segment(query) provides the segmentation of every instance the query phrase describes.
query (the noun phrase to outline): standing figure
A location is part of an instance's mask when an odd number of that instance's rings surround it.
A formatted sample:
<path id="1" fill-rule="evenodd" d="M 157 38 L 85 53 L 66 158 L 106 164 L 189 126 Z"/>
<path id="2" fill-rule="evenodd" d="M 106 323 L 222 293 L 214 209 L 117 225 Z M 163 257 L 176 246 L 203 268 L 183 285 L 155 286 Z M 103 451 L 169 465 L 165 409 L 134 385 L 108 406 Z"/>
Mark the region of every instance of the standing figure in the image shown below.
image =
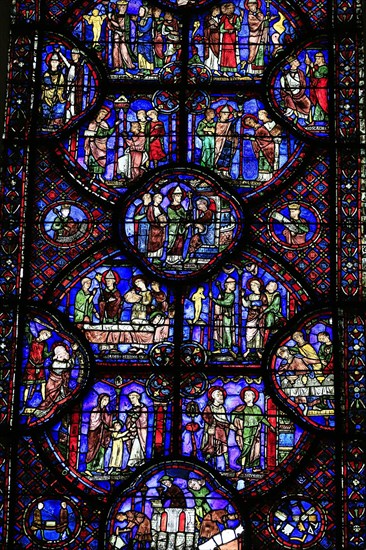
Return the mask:
<path id="1" fill-rule="evenodd" d="M 97 114 L 94 120 L 91 121 L 84 135 L 85 137 L 84 149 L 85 155 L 85 163 L 89 171 L 102 181 L 104 181 L 103 176 L 106 168 L 107 160 L 107 144 L 108 138 L 115 132 L 115 127 L 110 127 L 106 121 L 110 116 L 111 112 L 110 108 L 103 106 Z M 117 119 L 115 126 L 119 125 L 121 121 Z"/>
<path id="2" fill-rule="evenodd" d="M 194 306 L 194 317 L 192 321 L 190 322 L 193 324 L 204 324 L 204 322 L 201 318 L 202 307 L 202 303 L 206 298 L 204 294 L 203 295 L 204 289 L 204 287 L 200 286 L 202 287 L 198 287 L 197 291 L 193 293 L 190 299 L 193 302 Z"/>
<path id="3" fill-rule="evenodd" d="M 249 34 L 248 38 L 249 50 L 246 72 L 251 75 L 256 75 L 263 74 L 264 68 L 264 57 L 269 38 L 269 16 L 265 16 L 260 10 L 261 0 L 247 0 L 246 5 L 248 12 L 248 20 Z"/>
<path id="4" fill-rule="evenodd" d="M 163 67 L 164 63 L 164 43 L 163 39 L 162 30 L 164 19 L 161 15 L 162 11 L 160 7 L 155 6 L 152 8 L 153 26 L 153 35 L 154 57 L 154 65 L 157 69 Z"/>
<path id="5" fill-rule="evenodd" d="M 25 406 L 29 398 L 30 400 L 33 395 L 36 387 L 39 383 L 43 401 L 46 396 L 45 392 L 46 384 L 46 379 L 44 365 L 45 359 L 52 356 L 52 351 L 49 351 L 47 342 L 51 337 L 52 335 L 50 331 L 46 329 L 41 329 L 34 335 L 31 331 L 30 327 L 27 324 L 25 331 L 29 347 L 29 353 L 23 377 L 24 391 L 23 401 Z"/>
<path id="6" fill-rule="evenodd" d="M 261 359 L 264 346 L 264 320 L 263 313 L 267 305 L 267 299 L 262 290 L 263 284 L 261 280 L 257 278 L 252 278 L 248 280 L 247 287 L 250 291 L 249 295 L 245 298 L 245 291 L 242 291 L 242 305 L 248 309 L 248 315 L 247 315 L 245 336 L 246 340 L 246 351 L 242 357 L 247 357 L 252 350 Z"/>
<path id="7" fill-rule="evenodd" d="M 168 307 L 167 294 L 161 288 L 161 284 L 157 281 L 151 281 L 151 294 L 153 303 L 152 306 L 154 312 L 157 311 L 164 313 L 168 312 Z"/>
<path id="8" fill-rule="evenodd" d="M 141 75 L 146 77 L 151 75 L 154 69 L 154 58 L 153 35 L 153 20 L 151 14 L 151 8 L 142 5 L 139 9 L 137 28 L 137 43 L 138 67 Z"/>
<path id="9" fill-rule="evenodd" d="M 231 106 L 226 104 L 226 105 L 219 107 L 216 111 L 219 118 L 218 122 L 216 123 L 215 144 L 215 166 L 221 176 L 229 178 L 233 159 L 238 145 L 238 135 L 235 129 L 235 118 L 237 114 Z"/>
<path id="10" fill-rule="evenodd" d="M 161 493 L 161 499 L 164 506 L 171 508 L 183 508 L 181 509 L 187 508 L 186 499 L 182 490 L 178 485 L 174 484 L 174 478 L 168 475 L 164 475 L 159 480 L 161 484 L 165 487 L 165 491 Z"/>
<path id="11" fill-rule="evenodd" d="M 102 286 L 101 287 L 98 303 L 99 303 L 100 319 L 102 323 L 118 323 L 120 319 L 122 310 L 122 297 L 116 286 L 119 280 L 118 275 L 110 269 L 108 271 L 104 271 L 102 275 L 97 273 L 96 278 Z"/>
<path id="12" fill-rule="evenodd" d="M 168 195 L 170 202 L 167 210 L 168 218 L 168 238 L 166 264 L 175 264 L 183 260 L 183 252 L 188 222 L 188 213 L 182 204 L 182 200 L 184 199 L 184 194 L 179 185 L 170 189 Z"/>
<path id="13" fill-rule="evenodd" d="M 133 510 L 129 510 L 122 513 L 118 513 L 116 516 L 116 520 L 120 522 L 127 521 L 127 525 L 121 530 L 117 527 L 116 535 L 119 535 L 120 531 L 124 532 L 126 530 L 130 531 L 135 530 L 133 534 L 133 540 L 137 542 L 139 548 L 150 548 L 150 544 L 148 544 L 152 541 L 151 528 L 151 520 L 143 513 L 139 511 Z"/>
<path id="14" fill-rule="evenodd" d="M 100 14 L 98 9 L 94 8 L 92 11 L 91 15 L 84 15 L 83 17 L 88 24 L 92 26 L 93 34 L 93 47 L 95 48 L 99 43 L 101 33 L 102 25 L 107 16 L 104 14 Z"/>
<path id="15" fill-rule="evenodd" d="M 143 464 L 146 458 L 146 448 L 148 425 L 148 410 L 145 404 L 141 402 L 141 395 L 135 391 L 128 394 L 128 395 L 132 408 L 127 411 L 126 430 L 125 434 L 127 449 L 129 453 L 129 458 L 127 464 L 127 468 L 135 468 Z"/>
<path id="16" fill-rule="evenodd" d="M 311 121 L 311 103 L 306 94 L 307 87 L 305 73 L 299 68 L 300 62 L 296 57 L 292 56 L 287 60 L 291 68 L 284 70 L 280 80 L 280 94 L 285 110 L 284 115 L 288 117 L 294 117 L 294 123 L 296 124 L 299 118 Z"/>
<path id="17" fill-rule="evenodd" d="M 230 72 L 236 74 L 240 61 L 238 42 L 238 34 L 241 28 L 243 16 L 234 13 L 235 11 L 235 5 L 230 2 L 221 5 L 222 14 L 219 27 L 220 40 L 219 62 L 220 70 L 228 77 Z"/>
<path id="18" fill-rule="evenodd" d="M 188 484 L 188 489 L 193 496 L 195 503 L 195 508 L 198 519 L 200 522 L 205 517 L 207 513 L 211 512 L 212 508 L 211 509 L 209 494 L 210 496 L 211 492 L 206 485 L 206 480 L 192 473 L 189 477 Z"/>
<path id="19" fill-rule="evenodd" d="M 136 68 L 134 64 L 135 58 L 131 48 L 131 16 L 126 13 L 128 5 L 128 0 L 117 0 L 116 10 L 109 18 L 108 25 L 113 34 L 112 42 L 113 46 L 112 54 L 114 71 L 118 71 L 123 68 L 127 76 L 129 74 L 127 70 Z"/>
<path id="20" fill-rule="evenodd" d="M 278 290 L 278 283 L 272 280 L 267 283 L 264 293 L 266 297 L 266 305 L 262 312 L 264 319 L 264 326 L 265 332 L 264 343 L 266 343 L 268 337 L 276 331 L 282 323 L 283 319 L 281 308 L 281 296 Z"/>
<path id="21" fill-rule="evenodd" d="M 50 368 L 49 377 L 46 384 L 44 400 L 40 403 L 34 413 L 36 417 L 40 418 L 46 415 L 56 403 L 64 399 L 70 394 L 69 383 L 71 371 L 75 363 L 75 357 L 70 355 L 69 347 L 61 342 L 54 346 L 52 361 Z M 78 344 L 74 343 L 71 347 L 75 353 L 78 348 Z"/>
<path id="22" fill-rule="evenodd" d="M 254 129 L 254 136 L 251 136 L 253 152 L 258 161 L 258 175 L 256 180 L 260 182 L 267 181 L 273 176 L 275 160 L 275 144 L 272 136 L 268 129 L 260 125 L 258 120 L 255 115 L 248 114 L 243 116 L 244 127 Z"/>
<path id="23" fill-rule="evenodd" d="M 59 540 L 61 541 L 66 539 L 71 532 L 69 526 L 69 519 L 68 515 L 67 502 L 63 501 L 61 504 L 60 510 L 59 521 L 56 530 L 59 534 Z"/>
<path id="24" fill-rule="evenodd" d="M 159 193 L 154 193 L 152 204 L 149 205 L 147 212 L 147 218 L 149 225 L 147 248 L 147 256 L 151 259 L 154 264 L 160 264 L 164 249 L 164 245 L 166 237 L 167 218 L 165 212 L 161 206 L 164 197 Z"/>
<path id="25" fill-rule="evenodd" d="M 166 48 L 164 53 L 165 59 L 164 65 L 172 61 L 175 55 L 175 60 L 179 60 L 180 56 L 181 48 L 180 42 L 179 25 L 178 20 L 174 18 L 171 12 L 166 11 L 164 17 L 164 21 L 162 27 L 162 35 L 166 41 Z"/>
<path id="26" fill-rule="evenodd" d="M 128 148 L 125 153 L 125 155 L 119 159 L 119 172 L 132 181 L 140 177 L 144 172 L 143 166 L 147 158 L 147 154 L 145 150 L 145 134 L 142 132 L 140 122 L 131 122 L 131 137 L 127 133 L 123 133 L 124 140 Z M 126 156 L 131 160 L 126 165 Z"/>
<path id="27" fill-rule="evenodd" d="M 215 305 L 214 312 L 214 342 L 216 350 L 211 353 L 215 354 L 220 354 L 223 350 L 227 350 L 230 355 L 235 359 L 237 354 L 232 350 L 235 340 L 235 324 L 234 313 L 235 293 L 236 283 L 235 279 L 228 276 L 224 283 L 224 290 L 221 289 L 220 283 L 216 283 L 219 289 L 219 293 L 218 297 L 214 298 L 212 292 L 209 292 L 209 297 Z"/>
<path id="28" fill-rule="evenodd" d="M 63 125 L 66 105 L 66 97 L 65 99 L 66 85 L 65 78 L 61 68 L 61 60 L 57 52 L 47 55 L 46 61 L 48 68 L 43 75 L 41 87 L 41 101 L 40 110 L 44 128 L 56 129 Z"/>
<path id="29" fill-rule="evenodd" d="M 274 157 L 273 170 L 276 171 L 279 169 L 280 153 L 280 146 L 282 139 L 281 134 L 282 130 L 279 124 L 278 124 L 270 118 L 267 111 L 263 109 L 258 111 L 258 118 L 262 123 L 264 128 L 269 132 L 273 139 L 274 145 Z"/>
<path id="30" fill-rule="evenodd" d="M 141 253 L 146 254 L 147 250 L 149 230 L 150 224 L 148 220 L 147 215 L 148 208 L 152 201 L 152 196 L 148 193 L 144 193 L 142 197 L 142 203 L 137 206 L 134 215 L 134 242 L 135 246 Z"/>
<path id="31" fill-rule="evenodd" d="M 204 422 L 204 433 L 201 446 L 201 450 L 207 462 L 218 457 L 222 456 L 225 464 L 225 469 L 229 469 L 228 442 L 228 436 L 230 424 L 224 405 L 225 400 L 227 395 L 225 389 L 219 386 L 212 386 L 208 392 L 208 402 L 202 414 L 202 418 Z"/>
<path id="32" fill-rule="evenodd" d="M 205 115 L 204 119 L 199 122 L 197 129 L 197 135 L 200 139 L 202 143 L 200 165 L 212 169 L 214 169 L 215 163 L 215 134 L 216 130 L 215 113 L 214 109 L 210 108 L 205 110 L 204 116 Z"/>
<path id="33" fill-rule="evenodd" d="M 45 505 L 41 502 L 39 502 L 36 507 L 33 514 L 33 521 L 31 525 L 31 530 L 37 538 L 44 540 L 44 522 L 42 518 L 42 511 Z"/>
<path id="34" fill-rule="evenodd" d="M 313 121 L 317 122 L 321 121 L 324 122 L 328 121 L 328 113 L 329 109 L 328 104 L 328 68 L 322 51 L 315 54 L 315 62 L 312 62 L 308 54 L 306 54 L 305 63 L 307 66 L 307 70 L 310 75 L 310 100 L 314 108 Z"/>
<path id="35" fill-rule="evenodd" d="M 90 291 L 92 280 L 88 277 L 84 277 L 81 281 L 82 288 L 78 292 L 75 297 L 74 316 L 74 322 L 78 324 L 91 323 L 93 318 L 93 313 L 98 318 L 100 317 L 94 305 L 93 300 L 96 293 L 98 289 L 93 289 L 93 291 Z"/>
<path id="36" fill-rule="evenodd" d="M 152 109 L 147 112 L 148 117 L 151 121 L 149 127 L 149 149 L 148 147 L 149 160 L 153 162 L 154 167 L 157 168 L 159 163 L 166 159 L 166 153 L 164 149 L 164 142 L 165 130 L 163 122 L 158 120 L 158 112 L 154 109 Z"/>
<path id="37" fill-rule="evenodd" d="M 220 25 L 220 16 L 221 10 L 220 6 L 213 6 L 210 11 L 209 15 L 206 16 L 204 22 L 204 63 L 209 69 L 215 73 L 218 73 L 219 69 L 220 38 L 220 33 L 219 29 Z"/>
<path id="38" fill-rule="evenodd" d="M 258 399 L 259 395 L 257 391 L 249 387 L 241 390 L 241 395 L 244 405 L 238 407 L 231 412 L 231 421 L 232 425 L 236 431 L 235 436 L 236 441 L 241 452 L 237 462 L 241 467 L 241 470 L 252 467 L 254 472 L 260 470 L 260 435 L 261 425 L 265 424 L 273 433 L 275 430 L 264 416 L 262 411 L 259 406 L 255 404 Z"/>
<path id="39" fill-rule="evenodd" d="M 91 410 L 88 431 L 88 442 L 86 460 L 86 469 L 85 474 L 92 477 L 92 472 L 100 473 L 104 473 L 105 469 L 105 453 L 109 446 L 111 437 L 110 432 L 112 424 L 112 414 L 107 411 L 107 408 L 110 402 L 109 394 L 103 393 L 98 396 L 96 407 Z"/>
<path id="40" fill-rule="evenodd" d="M 80 114 L 83 108 L 84 82 L 84 60 L 79 49 L 73 48 L 71 52 L 71 60 L 67 59 L 62 53 L 59 46 L 55 50 L 61 58 L 67 68 L 66 79 L 66 92 L 65 94 L 67 99 L 66 112 L 66 121 L 70 120 L 73 117 Z"/>
<path id="41" fill-rule="evenodd" d="M 203 196 L 201 196 L 196 199 L 196 215 L 193 223 L 194 233 L 190 240 L 188 250 L 188 258 L 190 262 L 195 261 L 195 256 L 201 247 L 213 247 L 215 243 L 215 214 L 210 199 Z"/>
<path id="42" fill-rule="evenodd" d="M 111 453 L 108 465 L 108 474 L 112 474 L 115 472 L 117 473 L 121 471 L 123 459 L 123 444 L 127 437 L 126 432 L 121 432 L 122 426 L 121 422 L 117 421 L 113 422 L 112 427 L 110 431 L 110 435 L 112 440 L 112 446 Z"/>

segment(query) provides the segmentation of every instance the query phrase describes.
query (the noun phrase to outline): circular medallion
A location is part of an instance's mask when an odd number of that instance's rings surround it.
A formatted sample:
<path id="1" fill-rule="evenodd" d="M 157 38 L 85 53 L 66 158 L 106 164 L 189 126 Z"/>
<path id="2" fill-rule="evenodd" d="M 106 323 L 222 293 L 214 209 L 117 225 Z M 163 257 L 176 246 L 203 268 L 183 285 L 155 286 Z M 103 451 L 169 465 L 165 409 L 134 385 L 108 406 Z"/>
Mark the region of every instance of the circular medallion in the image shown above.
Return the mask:
<path id="1" fill-rule="evenodd" d="M 40 224 L 41 230 L 46 240 L 52 244 L 62 247 L 69 247 L 78 244 L 87 238 L 92 228 L 92 223 L 90 215 L 82 205 L 67 201 L 60 201 L 51 205 L 44 210 Z"/>
<path id="2" fill-rule="evenodd" d="M 270 533 L 282 544 L 286 547 L 291 549 L 298 548 L 302 549 L 311 547 L 323 537 L 326 524 L 324 513 L 320 506 L 299 495 L 294 497 L 285 497 L 278 506 L 273 507 L 270 513 L 269 520 Z"/>
<path id="3" fill-rule="evenodd" d="M 302 248 L 306 247 L 317 239 L 321 228 L 322 223 L 318 212 L 314 207 L 304 203 L 296 201 L 291 201 L 270 213 L 268 225 L 270 234 L 275 241 L 287 248 Z"/>

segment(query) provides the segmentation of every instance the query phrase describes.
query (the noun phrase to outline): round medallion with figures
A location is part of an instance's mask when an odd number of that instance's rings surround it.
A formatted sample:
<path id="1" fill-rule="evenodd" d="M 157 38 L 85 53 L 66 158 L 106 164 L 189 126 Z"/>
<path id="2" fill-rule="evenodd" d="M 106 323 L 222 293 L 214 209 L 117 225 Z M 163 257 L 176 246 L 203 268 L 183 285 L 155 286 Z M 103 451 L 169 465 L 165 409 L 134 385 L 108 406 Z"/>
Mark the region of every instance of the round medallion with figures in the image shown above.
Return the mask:
<path id="1" fill-rule="evenodd" d="M 40 224 L 41 230 L 47 241 L 57 246 L 66 247 L 77 244 L 85 240 L 88 236 L 92 228 L 92 223 L 89 214 L 81 204 L 75 204 L 69 201 L 60 201 L 49 206 L 43 213 Z"/>

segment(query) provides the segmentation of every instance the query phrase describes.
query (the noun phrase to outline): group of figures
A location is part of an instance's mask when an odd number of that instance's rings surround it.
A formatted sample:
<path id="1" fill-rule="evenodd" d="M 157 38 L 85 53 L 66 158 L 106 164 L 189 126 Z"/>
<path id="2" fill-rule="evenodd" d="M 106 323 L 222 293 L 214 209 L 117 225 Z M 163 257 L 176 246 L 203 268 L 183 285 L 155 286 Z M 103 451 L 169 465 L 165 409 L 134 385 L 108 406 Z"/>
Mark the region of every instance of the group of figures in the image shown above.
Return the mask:
<path id="1" fill-rule="evenodd" d="M 83 277 L 79 289 L 74 296 L 73 315 L 74 323 L 83 330 L 88 340 L 97 346 L 97 352 L 103 355 L 110 354 L 119 356 L 121 352 L 127 353 L 134 356 L 145 355 L 152 343 L 160 342 L 170 339 L 170 330 L 174 316 L 174 304 L 169 301 L 167 292 L 158 281 L 149 281 L 141 274 L 131 275 L 131 269 L 120 270 L 110 268 L 95 272 L 92 276 Z"/>
<path id="2" fill-rule="evenodd" d="M 276 352 L 276 356 L 273 360 L 273 367 L 277 383 L 286 399 L 286 403 L 291 404 L 295 410 L 305 417 L 313 419 L 318 423 L 324 421 L 325 425 L 330 426 L 334 425 L 334 382 L 332 328 L 319 321 L 307 329 L 295 332 L 283 342 Z"/>
<path id="3" fill-rule="evenodd" d="M 158 271 L 165 270 L 174 274 L 185 273 L 193 273 L 213 262 L 220 253 L 232 247 L 240 232 L 240 228 L 237 205 L 224 193 L 216 191 L 201 175 L 191 176 L 182 174 L 164 178 L 156 186 L 152 185 L 140 192 L 137 199 L 130 202 L 127 207 L 127 213 L 122 225 L 122 233 L 129 238 L 131 245 L 148 265 Z"/>
<path id="4" fill-rule="evenodd" d="M 78 135 L 78 151 L 80 164 L 85 167 L 94 179 L 120 186 L 127 185 L 140 177 L 150 168 L 155 168 L 172 158 L 172 147 L 169 143 L 172 138 L 173 128 L 172 116 L 162 115 L 147 98 L 143 98 L 139 101 L 132 101 L 133 107 L 124 96 L 119 96 L 113 104 L 103 106 L 96 115 L 89 123 L 85 130 Z M 69 144 L 70 153 L 75 154 L 76 151 L 72 151 Z M 112 116 L 112 123 L 107 122 Z"/>
<path id="5" fill-rule="evenodd" d="M 73 506 L 69 500 L 64 500 L 54 499 L 52 500 L 39 500 L 28 508 L 27 515 L 26 526 L 30 533 L 33 540 L 40 543 L 49 544 L 68 541 L 71 535 L 74 534 L 78 526 L 77 515 Z"/>
<path id="6" fill-rule="evenodd" d="M 85 374 L 85 357 L 77 342 L 63 334 L 51 323 L 39 318 L 33 318 L 26 324 L 26 339 L 23 369 L 23 406 L 22 411 L 23 421 L 32 422 L 48 417 L 57 407 L 70 399 L 80 387 L 82 381 Z"/>
<path id="7" fill-rule="evenodd" d="M 169 63 L 180 59 L 181 51 L 180 25 L 178 19 L 169 11 L 162 12 L 161 8 L 156 6 L 152 7 L 142 2 L 133 3 L 126 0 L 113 1 L 109 7 L 98 3 L 89 14 L 84 14 L 74 30 L 78 38 L 95 49 L 99 58 L 107 63 L 112 73 L 117 79 L 121 74 L 125 78 L 150 78 L 157 75 L 161 68 Z"/>
<path id="8" fill-rule="evenodd" d="M 67 123 L 79 115 L 92 103 L 95 93 L 93 91 L 94 75 L 82 52 L 77 48 L 67 49 L 64 45 L 50 44 L 44 51 L 43 61 L 44 71 L 42 76 L 40 110 L 40 126 L 43 131 L 50 131 L 60 129 Z"/>
<path id="9" fill-rule="evenodd" d="M 200 152 L 200 165 L 214 170 L 223 178 L 253 180 L 259 183 L 269 181 L 277 170 L 289 159 L 289 146 L 291 148 L 289 136 L 285 135 L 280 125 L 271 119 L 267 111 L 258 107 L 260 102 L 249 101 L 243 106 L 236 108 L 233 101 L 218 101 L 205 110 L 198 123 L 196 130 L 196 142 L 193 147 Z"/>
<path id="10" fill-rule="evenodd" d="M 109 529 L 108 549 L 130 548 L 133 541 L 137 542 L 136 548 L 158 550 L 174 549 L 179 550 L 208 550 L 212 548 L 222 548 L 228 550 L 239 550 L 243 541 L 244 525 L 239 511 L 230 502 L 228 496 L 202 468 L 195 468 L 190 472 L 186 466 L 168 468 L 162 471 L 152 472 L 134 491 L 137 497 L 125 499 L 113 509 L 108 525 Z"/>
<path id="11" fill-rule="evenodd" d="M 324 133 L 328 127 L 329 108 L 328 93 L 328 70 L 326 53 L 321 50 L 306 50 L 297 55 L 292 55 L 286 59 L 274 86 L 275 97 L 284 115 L 294 124 L 304 128 L 309 131 Z"/>
<path id="12" fill-rule="evenodd" d="M 190 296 L 185 303 L 187 314 L 185 335 L 187 339 L 195 340 L 202 343 L 210 353 L 211 360 L 218 361 L 232 361 L 233 359 L 258 362 L 262 357 L 265 345 L 269 338 L 283 326 L 289 314 L 289 297 L 287 291 L 279 281 L 265 273 L 254 264 L 248 263 L 244 268 L 241 277 L 234 272 L 230 275 L 223 273 L 213 282 L 194 287 Z M 193 315 L 192 319 L 187 317 Z"/>
<path id="13" fill-rule="evenodd" d="M 229 2 L 213 6 L 203 20 L 195 22 L 192 37 L 194 43 L 192 61 L 201 61 L 211 70 L 214 77 L 247 78 L 261 78 L 270 59 L 283 49 L 285 45 L 292 41 L 295 31 L 293 24 L 277 4 L 273 2 L 263 2 L 259 0 L 247 0 L 239 5 Z M 197 34 L 200 29 L 204 30 L 203 35 Z"/>

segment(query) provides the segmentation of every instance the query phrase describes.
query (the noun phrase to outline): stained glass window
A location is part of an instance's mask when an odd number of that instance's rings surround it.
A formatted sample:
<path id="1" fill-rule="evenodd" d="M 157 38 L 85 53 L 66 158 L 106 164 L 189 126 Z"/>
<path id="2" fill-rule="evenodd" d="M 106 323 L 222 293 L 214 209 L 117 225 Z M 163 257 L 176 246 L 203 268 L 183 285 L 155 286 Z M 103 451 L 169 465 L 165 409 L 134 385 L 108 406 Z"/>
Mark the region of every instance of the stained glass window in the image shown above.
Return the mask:
<path id="1" fill-rule="evenodd" d="M 364 157 L 362 7 L 358 0 L 239 0 L 215 3 L 203 0 L 14 0 L 12 7 L 1 192 L 0 302 L 1 375 L 0 384 L 0 548 L 136 549 L 169 550 L 323 549 L 360 548 L 365 545 L 364 472 L 365 392 Z"/>

